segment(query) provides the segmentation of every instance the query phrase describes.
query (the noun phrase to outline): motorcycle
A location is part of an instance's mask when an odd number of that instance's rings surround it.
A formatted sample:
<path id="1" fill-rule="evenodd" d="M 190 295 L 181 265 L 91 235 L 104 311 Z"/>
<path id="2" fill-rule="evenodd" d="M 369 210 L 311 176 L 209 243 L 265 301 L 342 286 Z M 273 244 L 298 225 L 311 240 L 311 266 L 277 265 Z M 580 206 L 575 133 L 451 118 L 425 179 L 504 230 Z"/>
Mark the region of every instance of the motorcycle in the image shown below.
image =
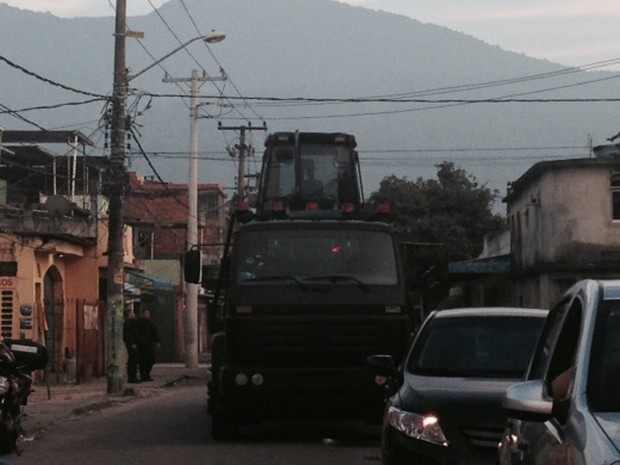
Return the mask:
<path id="1" fill-rule="evenodd" d="M 47 364 L 47 347 L 30 340 L 9 340 L 0 343 L 0 454 L 7 454 L 13 452 L 20 453 L 18 446 L 18 440 L 22 432 L 21 421 L 24 408 L 27 404 L 28 398 L 32 391 L 32 372 L 44 368 Z"/>

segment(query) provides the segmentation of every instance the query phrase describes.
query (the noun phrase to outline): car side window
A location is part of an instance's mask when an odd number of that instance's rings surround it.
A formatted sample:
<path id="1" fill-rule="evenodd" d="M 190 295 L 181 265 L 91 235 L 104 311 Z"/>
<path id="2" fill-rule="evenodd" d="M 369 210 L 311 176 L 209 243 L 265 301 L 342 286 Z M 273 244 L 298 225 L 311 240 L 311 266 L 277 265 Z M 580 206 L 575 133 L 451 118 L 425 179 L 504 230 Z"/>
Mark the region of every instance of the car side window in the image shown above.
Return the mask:
<path id="1" fill-rule="evenodd" d="M 563 401 L 571 396 L 575 374 L 577 349 L 582 325 L 582 302 L 578 295 L 571 303 L 562 321 L 560 331 L 554 347 L 544 379 L 549 387 L 549 394 L 557 401 Z"/>
<path id="2" fill-rule="evenodd" d="M 544 326 L 531 362 L 529 370 L 526 379 L 531 380 L 544 378 L 554 347 L 559 336 L 563 321 L 567 311 L 570 300 L 567 299 L 557 304 L 549 313 Z"/>
<path id="3" fill-rule="evenodd" d="M 590 365 L 588 384 L 588 398 L 591 408 L 595 411 L 620 411 L 620 398 L 618 394 L 618 387 L 620 383 L 620 300 L 604 300 L 599 308 L 591 350 Z"/>
<path id="4" fill-rule="evenodd" d="M 537 351 L 537 354 L 533 360 L 528 379 L 544 379 L 549 387 L 550 393 L 554 398 L 559 399 L 567 397 L 571 391 L 578 344 L 582 322 L 582 301 L 578 296 L 571 300 L 561 302 L 551 313 Z"/>

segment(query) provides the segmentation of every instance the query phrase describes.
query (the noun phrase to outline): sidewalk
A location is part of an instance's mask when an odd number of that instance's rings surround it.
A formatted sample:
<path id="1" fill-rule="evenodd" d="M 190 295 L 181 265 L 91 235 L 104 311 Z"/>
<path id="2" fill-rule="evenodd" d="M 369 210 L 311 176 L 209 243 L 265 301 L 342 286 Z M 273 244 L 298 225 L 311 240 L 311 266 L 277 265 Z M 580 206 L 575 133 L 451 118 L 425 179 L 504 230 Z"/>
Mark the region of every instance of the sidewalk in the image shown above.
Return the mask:
<path id="1" fill-rule="evenodd" d="M 107 381 L 106 377 L 94 379 L 80 384 L 63 384 L 48 386 L 38 384 L 33 386 L 35 391 L 30 395 L 28 403 L 25 407 L 22 425 L 25 432 L 24 441 L 36 439 L 47 429 L 59 422 L 75 420 L 82 415 L 88 415 L 106 408 L 140 398 L 156 395 L 164 389 L 169 389 L 189 379 L 197 379 L 205 382 L 205 390 L 208 374 L 208 364 L 200 364 L 198 368 L 190 369 L 179 363 L 161 363 L 154 366 L 151 376 L 155 381 L 135 384 L 124 383 L 123 392 L 118 394 L 107 394 Z"/>

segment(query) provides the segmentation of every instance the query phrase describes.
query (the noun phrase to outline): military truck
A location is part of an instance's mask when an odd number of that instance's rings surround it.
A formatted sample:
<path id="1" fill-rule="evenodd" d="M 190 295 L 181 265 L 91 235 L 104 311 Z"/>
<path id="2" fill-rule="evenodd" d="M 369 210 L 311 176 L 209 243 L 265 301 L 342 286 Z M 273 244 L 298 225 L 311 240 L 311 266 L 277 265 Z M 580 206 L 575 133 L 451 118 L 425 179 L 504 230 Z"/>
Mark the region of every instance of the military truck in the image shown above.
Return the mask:
<path id="1" fill-rule="evenodd" d="M 277 419 L 354 420 L 381 422 L 385 388 L 366 369 L 366 358 L 374 353 L 391 354 L 398 362 L 404 353 L 412 332 L 409 302 L 397 238 L 392 228 L 364 211 L 358 161 L 354 136 L 340 133 L 273 133 L 267 138 L 258 197 L 253 210 L 243 209 L 233 222 L 222 262 L 219 288 L 214 307 L 219 307 L 221 323 L 212 338 L 212 364 L 208 395 L 208 410 L 212 419 L 212 434 L 215 439 L 232 439 L 239 433 L 239 426 Z"/>

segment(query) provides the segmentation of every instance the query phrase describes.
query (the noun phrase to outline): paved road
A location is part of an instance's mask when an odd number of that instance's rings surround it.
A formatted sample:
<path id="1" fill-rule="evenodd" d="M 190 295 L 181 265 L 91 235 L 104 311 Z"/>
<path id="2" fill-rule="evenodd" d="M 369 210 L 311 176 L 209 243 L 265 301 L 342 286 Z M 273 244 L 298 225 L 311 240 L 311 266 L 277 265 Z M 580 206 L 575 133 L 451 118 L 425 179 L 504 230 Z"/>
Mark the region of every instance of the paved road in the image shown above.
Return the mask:
<path id="1" fill-rule="evenodd" d="M 358 424 L 310 425 L 295 423 L 270 423 L 256 427 L 245 428 L 242 439 L 234 443 L 216 443 L 209 436 L 209 418 L 206 412 L 206 379 L 192 378 L 169 388 L 150 390 L 149 395 L 90 413 L 69 416 L 41 432 L 36 439 L 23 444 L 23 453 L 18 457 L 14 455 L 6 457 L 13 465 L 94 465 L 127 464 L 135 465 L 186 464 L 226 465 L 251 464 L 339 465 L 350 464 L 360 465 L 380 463 L 378 428 Z"/>

